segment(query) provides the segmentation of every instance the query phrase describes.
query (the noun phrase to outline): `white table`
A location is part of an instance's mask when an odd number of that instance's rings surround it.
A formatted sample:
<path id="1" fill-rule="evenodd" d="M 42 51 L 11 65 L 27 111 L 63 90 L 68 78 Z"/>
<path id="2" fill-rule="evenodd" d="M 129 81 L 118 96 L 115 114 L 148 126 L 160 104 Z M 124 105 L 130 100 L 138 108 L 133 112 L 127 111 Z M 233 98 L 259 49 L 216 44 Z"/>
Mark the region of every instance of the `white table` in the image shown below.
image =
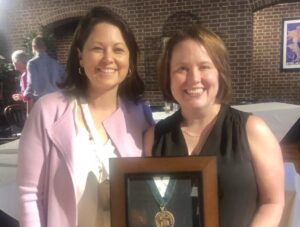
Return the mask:
<path id="1" fill-rule="evenodd" d="M 17 157 L 18 140 L 11 142 L 6 144 L 0 145 L 0 209 L 6 213 L 17 219 L 18 219 L 17 190 L 16 179 Z M 284 212 L 280 227 L 299 227 L 300 225 L 300 175 L 296 173 L 296 171 L 293 163 L 288 163 L 288 161 L 285 165 L 285 194 L 286 200 Z"/>
<path id="2" fill-rule="evenodd" d="M 267 103 L 248 104 L 242 105 L 233 105 L 232 107 L 239 110 L 246 112 L 253 113 L 253 114 L 262 118 L 270 128 L 278 140 L 280 142 L 287 133 L 300 117 L 300 105 L 296 105 L 276 102 L 271 102 Z M 160 112 L 153 112 L 153 117 L 156 122 L 165 118 L 174 113 L 172 112 L 166 113 L 162 111 Z"/>
<path id="3" fill-rule="evenodd" d="M 152 112 L 153 118 L 155 121 L 156 122 L 157 122 L 173 114 L 174 112 L 175 111 L 171 111 L 167 113 L 168 112 L 162 111 L 158 111 L 160 112 Z"/>
<path id="4" fill-rule="evenodd" d="M 14 141 L 0 145 L 0 209 L 14 218 L 18 219 L 18 215 L 17 192 L 16 178 L 17 162 L 17 151 L 19 139 Z"/>
<path id="5" fill-rule="evenodd" d="M 272 131 L 278 140 L 280 142 L 283 138 L 300 117 L 300 106 L 291 104 L 275 102 L 271 102 L 267 103 L 259 103 L 255 104 L 237 105 L 231 107 L 246 112 L 250 112 L 257 116 L 261 117 L 265 121 Z"/>

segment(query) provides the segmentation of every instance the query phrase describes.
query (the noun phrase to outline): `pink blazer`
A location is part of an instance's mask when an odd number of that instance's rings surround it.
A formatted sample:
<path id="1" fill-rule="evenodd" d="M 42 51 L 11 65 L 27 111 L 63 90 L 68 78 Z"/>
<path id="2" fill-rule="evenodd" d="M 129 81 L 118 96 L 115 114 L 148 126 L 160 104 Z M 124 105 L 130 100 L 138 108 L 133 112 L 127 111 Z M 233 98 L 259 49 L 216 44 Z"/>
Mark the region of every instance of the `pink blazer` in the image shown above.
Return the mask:
<path id="1" fill-rule="evenodd" d="M 77 219 L 77 208 L 75 196 L 75 188 L 73 179 L 74 173 L 73 158 L 75 131 L 75 127 L 73 114 L 74 98 L 59 92 L 57 92 L 44 96 L 37 102 L 32 110 L 23 130 L 19 145 L 18 164 L 18 185 L 20 197 L 20 223 L 21 227 L 75 227 Z M 104 121 L 104 126 L 109 136 L 115 145 L 121 157 L 126 157 L 141 156 L 142 152 L 142 139 L 144 131 L 153 123 L 151 112 L 144 104 L 140 103 L 137 105 L 128 101 L 121 101 L 118 110 L 108 119 Z"/>

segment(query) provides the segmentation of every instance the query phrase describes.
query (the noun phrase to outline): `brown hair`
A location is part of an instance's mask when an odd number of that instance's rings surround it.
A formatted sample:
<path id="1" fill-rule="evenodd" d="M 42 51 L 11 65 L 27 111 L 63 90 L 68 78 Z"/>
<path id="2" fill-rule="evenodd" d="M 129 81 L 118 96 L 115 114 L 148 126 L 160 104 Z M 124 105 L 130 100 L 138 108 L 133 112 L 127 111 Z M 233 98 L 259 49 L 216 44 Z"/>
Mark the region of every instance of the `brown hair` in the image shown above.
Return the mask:
<path id="1" fill-rule="evenodd" d="M 218 35 L 206 28 L 201 25 L 197 24 L 184 29 L 177 31 L 168 41 L 165 47 L 160 60 L 158 72 L 159 76 L 159 83 L 165 100 L 170 101 L 176 102 L 171 92 L 170 83 L 170 63 L 173 52 L 176 45 L 185 40 L 190 39 L 194 40 L 201 44 L 206 50 L 212 61 L 217 69 L 219 73 L 219 89 L 217 95 L 216 100 L 221 103 L 226 103 L 230 102 L 232 89 L 231 88 L 231 75 L 229 61 L 229 57 L 227 49 L 223 41 Z"/>
<path id="2" fill-rule="evenodd" d="M 137 101 L 142 95 L 144 91 L 144 84 L 138 74 L 137 69 L 138 47 L 133 33 L 124 19 L 120 16 L 108 8 L 104 7 L 95 7 L 90 10 L 81 20 L 77 28 L 76 29 L 70 49 L 67 62 L 67 77 L 65 82 L 60 86 L 63 88 L 74 89 L 82 93 L 86 92 L 88 80 L 84 72 L 79 74 L 79 68 L 80 66 L 78 54 L 78 48 L 81 52 L 84 45 L 90 34 L 95 26 L 100 23 L 106 22 L 115 26 L 119 28 L 126 44 L 129 50 L 129 73 L 130 73 L 120 85 L 118 90 L 118 94 L 127 98 L 133 101 Z"/>
<path id="3" fill-rule="evenodd" d="M 35 49 L 40 50 L 45 50 L 46 48 L 46 46 L 44 38 L 41 36 L 39 35 L 35 37 L 32 41 L 32 45 Z"/>

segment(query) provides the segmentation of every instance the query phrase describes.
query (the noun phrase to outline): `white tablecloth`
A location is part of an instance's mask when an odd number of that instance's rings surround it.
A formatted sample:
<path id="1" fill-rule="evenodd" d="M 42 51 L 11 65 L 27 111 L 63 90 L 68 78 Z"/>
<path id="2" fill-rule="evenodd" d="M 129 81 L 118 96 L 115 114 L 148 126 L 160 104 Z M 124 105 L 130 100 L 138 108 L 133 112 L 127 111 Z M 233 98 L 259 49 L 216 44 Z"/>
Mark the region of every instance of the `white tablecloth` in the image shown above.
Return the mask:
<path id="1" fill-rule="evenodd" d="M 17 190 L 16 181 L 17 159 L 17 154 L 18 140 L 14 141 L 0 145 L 0 209 L 14 218 L 18 219 Z"/>
<path id="2" fill-rule="evenodd" d="M 244 105 L 240 105 L 232 106 L 234 108 L 246 112 L 250 112 L 260 117 L 265 121 L 272 131 L 278 140 L 280 142 L 283 138 L 300 117 L 300 106 L 298 105 L 289 104 L 276 102 L 270 102 L 268 103 L 248 104 Z"/>
<path id="3" fill-rule="evenodd" d="M 157 122 L 173 114 L 175 112 L 171 111 L 167 113 L 163 111 L 158 111 L 160 112 L 152 112 L 153 118 L 155 121 L 156 122 Z"/>
<path id="4" fill-rule="evenodd" d="M 267 103 L 250 104 L 242 105 L 235 105 L 231 107 L 246 112 L 252 113 L 260 117 L 265 121 L 272 131 L 278 140 L 280 142 L 283 138 L 300 117 L 300 105 L 296 105 L 276 102 L 271 102 Z M 165 118 L 173 113 L 173 112 L 166 113 L 162 111 L 163 112 L 153 112 L 153 117 L 157 123 L 160 120 Z"/>

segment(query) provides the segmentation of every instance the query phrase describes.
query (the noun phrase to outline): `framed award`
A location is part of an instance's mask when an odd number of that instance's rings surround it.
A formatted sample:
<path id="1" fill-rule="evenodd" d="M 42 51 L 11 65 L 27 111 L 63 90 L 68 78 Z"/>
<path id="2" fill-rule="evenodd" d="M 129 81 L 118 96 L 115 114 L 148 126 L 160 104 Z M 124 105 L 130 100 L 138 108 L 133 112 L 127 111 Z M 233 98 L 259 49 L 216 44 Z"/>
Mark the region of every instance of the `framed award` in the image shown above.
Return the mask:
<path id="1" fill-rule="evenodd" d="M 110 159 L 110 186 L 111 208 L 111 226 L 114 227 L 210 227 L 218 227 L 218 208 L 217 179 L 216 158 L 213 156 L 192 156 L 190 157 L 158 157 L 136 158 L 116 158 Z"/>

